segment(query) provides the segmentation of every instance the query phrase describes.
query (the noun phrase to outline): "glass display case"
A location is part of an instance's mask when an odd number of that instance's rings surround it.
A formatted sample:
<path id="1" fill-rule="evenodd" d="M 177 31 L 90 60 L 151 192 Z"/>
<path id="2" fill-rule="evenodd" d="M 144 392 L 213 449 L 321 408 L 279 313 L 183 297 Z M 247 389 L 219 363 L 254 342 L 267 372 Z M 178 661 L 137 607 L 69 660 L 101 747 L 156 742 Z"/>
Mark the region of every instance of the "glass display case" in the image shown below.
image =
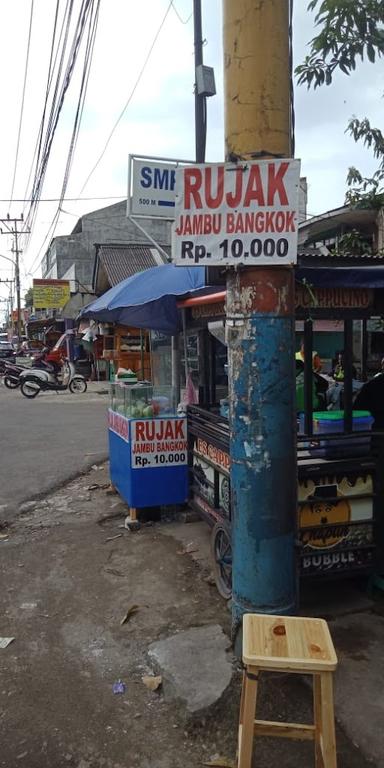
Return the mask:
<path id="1" fill-rule="evenodd" d="M 147 383 L 140 383 L 133 385 L 128 384 L 123 381 L 116 381 L 111 383 L 110 402 L 110 406 L 113 411 L 127 418 L 149 418 L 167 416 L 176 414 L 176 406 L 174 392 L 172 386 L 158 386 Z"/>

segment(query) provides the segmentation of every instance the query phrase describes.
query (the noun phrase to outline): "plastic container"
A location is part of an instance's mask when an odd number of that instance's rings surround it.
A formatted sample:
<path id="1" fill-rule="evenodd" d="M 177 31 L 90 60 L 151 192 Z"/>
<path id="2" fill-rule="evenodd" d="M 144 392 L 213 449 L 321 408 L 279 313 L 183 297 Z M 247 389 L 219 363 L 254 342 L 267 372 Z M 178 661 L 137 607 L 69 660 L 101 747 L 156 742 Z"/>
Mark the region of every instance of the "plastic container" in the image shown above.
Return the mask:
<path id="1" fill-rule="evenodd" d="M 176 414 L 173 387 L 155 387 L 150 384 L 146 383 L 131 384 L 123 380 L 115 381 L 111 383 L 110 398 L 110 407 L 113 411 L 122 415 L 128 418 L 147 418 L 160 417 Z"/>
<path id="2" fill-rule="evenodd" d="M 344 411 L 327 411 L 313 413 L 313 436 L 315 439 L 316 445 L 311 441 L 308 445 L 309 453 L 314 456 L 330 459 L 339 459 L 349 457 L 365 455 L 369 453 L 371 445 L 371 440 L 370 436 L 361 435 L 361 438 L 353 438 L 349 443 L 344 440 L 316 440 L 317 435 L 343 434 L 344 430 Z M 353 423 L 352 428 L 353 432 L 370 432 L 374 420 L 369 411 L 353 411 Z M 299 434 L 304 434 L 304 414 L 300 414 L 300 423 Z"/>
<path id="3" fill-rule="evenodd" d="M 344 411 L 323 411 L 313 413 L 313 434 L 331 434 L 344 432 Z M 361 431 L 370 431 L 374 420 L 369 411 L 353 411 L 353 422 L 352 429 L 354 432 Z M 304 414 L 301 412 L 299 422 L 299 434 L 305 434 L 304 429 Z"/>

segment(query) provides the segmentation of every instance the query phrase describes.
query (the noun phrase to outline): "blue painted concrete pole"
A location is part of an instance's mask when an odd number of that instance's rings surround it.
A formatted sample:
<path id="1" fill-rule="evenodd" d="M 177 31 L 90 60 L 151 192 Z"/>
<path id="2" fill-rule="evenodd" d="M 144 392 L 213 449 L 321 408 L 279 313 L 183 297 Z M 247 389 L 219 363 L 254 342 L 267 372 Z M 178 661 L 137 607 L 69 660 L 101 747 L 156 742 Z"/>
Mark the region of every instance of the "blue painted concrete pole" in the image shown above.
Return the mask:
<path id="1" fill-rule="evenodd" d="M 288 614 L 296 611 L 296 574 L 294 553 L 296 501 L 296 436 L 294 361 L 294 319 L 292 315 L 294 289 L 293 268 L 276 268 L 271 279 L 271 270 L 261 268 L 232 272 L 227 278 L 227 317 L 230 381 L 230 433 L 233 551 L 233 630 L 236 635 L 244 612 Z"/>
<path id="2" fill-rule="evenodd" d="M 294 359 L 294 286 L 292 267 L 273 266 L 240 269 L 227 275 L 227 318 L 229 357 L 231 482 L 233 525 L 233 633 L 236 638 L 244 611 L 286 614 L 294 612 L 296 605 L 295 541 L 297 480 L 296 475 L 296 429 Z M 256 3 L 252 0 L 223 0 L 224 35 L 226 156 L 231 158 L 290 157 L 292 152 L 290 113 L 290 0 L 268 0 Z"/>

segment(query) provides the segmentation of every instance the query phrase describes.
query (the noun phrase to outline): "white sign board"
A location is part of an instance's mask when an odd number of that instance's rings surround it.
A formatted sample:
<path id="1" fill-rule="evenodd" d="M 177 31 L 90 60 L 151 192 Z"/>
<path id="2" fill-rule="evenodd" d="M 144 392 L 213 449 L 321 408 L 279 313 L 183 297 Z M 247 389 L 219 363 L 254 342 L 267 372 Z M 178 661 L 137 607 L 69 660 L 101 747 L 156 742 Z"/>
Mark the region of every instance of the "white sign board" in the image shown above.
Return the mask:
<path id="1" fill-rule="evenodd" d="M 128 197 L 127 212 L 128 216 L 157 217 L 172 220 L 174 216 L 175 204 L 175 178 L 176 168 L 180 165 L 191 165 L 191 161 L 176 160 L 165 158 L 148 158 L 141 156 L 129 155 L 128 182 Z"/>
<path id="2" fill-rule="evenodd" d="M 132 185 L 131 210 L 132 215 L 142 215 L 157 216 L 173 218 L 175 205 L 175 180 L 176 164 L 168 164 L 151 160 L 140 160 L 132 158 L 131 181 Z"/>
<path id="3" fill-rule="evenodd" d="M 188 464 L 187 441 L 187 423 L 185 418 L 165 418 L 130 420 L 131 458 L 131 469 L 158 468 L 169 466 L 179 466 Z"/>
<path id="4" fill-rule="evenodd" d="M 181 167 L 176 170 L 176 196 L 175 219 L 172 237 L 172 260 L 178 266 L 204 265 L 276 265 L 297 263 L 300 161 L 289 159 L 270 159 L 239 164 L 211 164 Z"/>

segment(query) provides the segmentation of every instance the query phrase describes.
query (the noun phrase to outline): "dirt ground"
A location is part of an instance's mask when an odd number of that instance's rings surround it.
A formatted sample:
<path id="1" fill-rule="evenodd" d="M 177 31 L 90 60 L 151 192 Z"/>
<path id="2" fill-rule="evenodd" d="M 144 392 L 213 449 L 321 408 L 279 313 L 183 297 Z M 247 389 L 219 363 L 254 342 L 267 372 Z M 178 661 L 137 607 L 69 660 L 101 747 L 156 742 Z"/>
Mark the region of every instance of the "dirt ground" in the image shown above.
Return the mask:
<path id="1" fill-rule="evenodd" d="M 156 522 L 133 533 L 123 528 L 127 509 L 118 496 L 106 493 L 108 475 L 105 466 L 82 476 L 21 515 L 9 528 L 0 529 L 1 590 L 0 595 L 0 635 L 16 638 L 6 649 L 0 650 L 0 767 L 10 768 L 197 768 L 221 756 L 234 761 L 241 671 L 234 660 L 233 682 L 220 702 L 203 716 L 188 716 L 185 708 L 168 694 L 166 682 L 156 693 L 146 689 L 141 676 L 154 673 L 147 651 L 149 643 L 188 628 L 219 623 L 229 638 L 230 614 L 224 601 L 219 597 L 209 575 L 209 563 L 201 557 L 196 563 L 179 539 L 194 541 L 195 523 Z M 283 675 L 266 680 L 262 689 L 260 717 L 311 721 L 311 697 L 309 687 L 296 678 Z M 313 765 L 311 745 L 262 740 L 255 747 L 255 764 L 260 768 L 283 764 L 288 768 Z M 370 765 L 339 728 L 338 733 L 339 768 L 363 768 Z M 125 693 L 116 695 L 111 688 L 118 679 L 125 683 Z M 120 622 L 133 604 L 139 608 L 125 624 Z"/>

